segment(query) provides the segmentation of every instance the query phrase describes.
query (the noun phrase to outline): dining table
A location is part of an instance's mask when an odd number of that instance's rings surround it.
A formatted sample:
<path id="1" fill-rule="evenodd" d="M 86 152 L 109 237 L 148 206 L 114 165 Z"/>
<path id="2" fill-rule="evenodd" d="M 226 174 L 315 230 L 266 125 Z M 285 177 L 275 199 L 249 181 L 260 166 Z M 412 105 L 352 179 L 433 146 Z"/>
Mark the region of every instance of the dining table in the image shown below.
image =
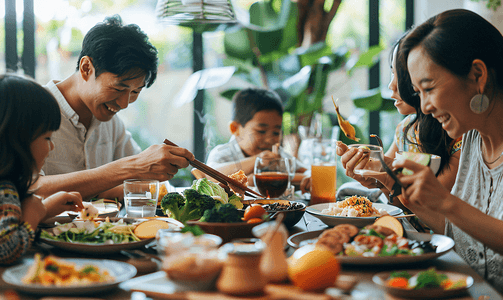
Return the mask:
<path id="1" fill-rule="evenodd" d="M 469 299 L 482 300 L 494 300 L 503 299 L 502 295 L 472 269 L 455 251 L 451 250 L 438 258 L 418 263 L 408 263 L 404 265 L 342 265 L 336 285 L 332 288 L 327 289 L 325 293 L 319 295 L 319 299 L 353 299 L 357 300 L 370 299 L 380 299 L 401 300 L 406 298 L 398 298 L 388 294 L 372 281 L 372 277 L 377 273 L 385 271 L 402 270 L 421 270 L 434 267 L 439 271 L 446 271 L 462 273 L 473 277 L 474 281 L 473 285 L 468 289 L 467 293 L 449 299 L 465 300 Z M 49 300 L 90 299 L 131 300 L 164 299 L 178 299 L 172 295 L 152 293 L 143 290 L 141 286 L 135 285 L 139 278 L 160 272 L 161 264 L 156 262 L 156 268 L 140 272 L 133 278 L 120 284 L 117 288 L 95 294 L 58 296 L 28 294 L 23 292 L 16 291 L 0 278 L 0 299 L 36 299 Z M 63 258 L 82 258 L 103 259 L 127 262 L 133 262 L 129 256 L 121 253 L 102 255 L 87 255 L 70 252 L 42 243 L 34 243 L 18 263 L 34 258 L 35 253 L 50 254 Z M 306 212 L 298 223 L 288 230 L 290 235 L 296 234 L 301 232 L 322 230 L 329 227 L 316 217 Z M 226 296 L 215 292 L 204 299 L 236 300 L 241 299 L 269 299 L 266 294 L 254 297 L 242 297 Z M 138 249 L 148 257 L 155 257 L 157 253 L 155 249 L 155 241 Z M 281 299 L 315 299 L 295 293 L 281 296 Z M 401 218 L 405 231 L 416 231 L 405 218 Z M 288 245 L 285 249 L 287 256 L 291 255 L 296 249 Z M 188 297 L 179 299 L 202 299 L 196 292 L 192 298 Z M 13 266 L 0 266 L 0 274 L 3 274 L 6 269 Z M 303 202 L 309 205 L 309 199 L 296 199 Z M 125 214 L 121 209 L 118 215 Z M 155 258 L 151 261 L 158 262 Z"/>

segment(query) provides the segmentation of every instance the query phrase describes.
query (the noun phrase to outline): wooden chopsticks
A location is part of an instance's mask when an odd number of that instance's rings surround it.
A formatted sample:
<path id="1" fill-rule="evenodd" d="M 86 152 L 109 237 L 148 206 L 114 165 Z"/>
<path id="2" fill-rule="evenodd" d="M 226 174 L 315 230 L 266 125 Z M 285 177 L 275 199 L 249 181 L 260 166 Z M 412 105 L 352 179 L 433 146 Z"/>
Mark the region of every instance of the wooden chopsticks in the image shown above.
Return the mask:
<path id="1" fill-rule="evenodd" d="M 245 191 L 245 195 L 256 198 L 256 197 L 265 198 L 262 195 L 254 191 L 243 185 L 239 182 L 210 167 L 195 158 L 194 161 L 189 161 L 190 165 L 196 168 L 227 186 L 230 184 L 235 186 Z M 165 138 L 164 143 L 172 146 L 179 147 L 178 146 Z"/>

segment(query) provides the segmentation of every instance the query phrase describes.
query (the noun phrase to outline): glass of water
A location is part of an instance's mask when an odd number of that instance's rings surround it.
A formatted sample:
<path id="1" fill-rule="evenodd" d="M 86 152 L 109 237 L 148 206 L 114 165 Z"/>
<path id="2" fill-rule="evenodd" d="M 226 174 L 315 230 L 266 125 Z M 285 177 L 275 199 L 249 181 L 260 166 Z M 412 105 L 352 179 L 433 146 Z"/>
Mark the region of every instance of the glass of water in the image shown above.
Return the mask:
<path id="1" fill-rule="evenodd" d="M 156 212 L 159 190 L 159 180 L 150 180 L 130 179 L 124 181 L 124 202 L 125 204 L 127 217 L 133 218 L 154 217 Z"/>

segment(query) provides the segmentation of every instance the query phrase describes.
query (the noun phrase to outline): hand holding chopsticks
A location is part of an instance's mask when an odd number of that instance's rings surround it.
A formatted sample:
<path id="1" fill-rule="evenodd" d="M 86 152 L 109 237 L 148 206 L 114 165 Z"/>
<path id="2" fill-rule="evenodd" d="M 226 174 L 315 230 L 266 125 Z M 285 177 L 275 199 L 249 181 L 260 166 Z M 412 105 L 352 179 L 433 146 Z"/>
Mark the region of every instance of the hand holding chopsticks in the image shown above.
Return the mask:
<path id="1" fill-rule="evenodd" d="M 239 182 L 210 167 L 195 158 L 194 161 L 189 161 L 190 165 L 198 169 L 204 173 L 210 176 L 226 186 L 231 185 L 236 186 L 236 187 L 245 191 L 245 195 L 256 198 L 256 197 L 265 198 L 262 195 L 254 191 L 243 185 Z M 164 143 L 172 146 L 179 147 L 178 146 L 165 138 Z"/>

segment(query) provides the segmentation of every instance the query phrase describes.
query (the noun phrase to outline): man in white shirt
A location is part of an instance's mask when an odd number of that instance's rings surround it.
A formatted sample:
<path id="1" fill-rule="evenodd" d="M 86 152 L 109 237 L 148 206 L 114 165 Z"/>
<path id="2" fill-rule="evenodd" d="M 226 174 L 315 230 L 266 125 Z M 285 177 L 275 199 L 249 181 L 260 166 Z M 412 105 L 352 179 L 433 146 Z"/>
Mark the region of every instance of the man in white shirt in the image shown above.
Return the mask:
<path id="1" fill-rule="evenodd" d="M 154 83 L 157 73 L 157 51 L 139 27 L 133 24 L 123 25 L 120 17 L 116 15 L 95 26 L 85 35 L 76 72 L 62 81 L 50 81 L 46 87 L 57 99 L 61 109 L 62 120 L 60 129 L 53 134 L 52 139 L 56 147 L 46 161 L 42 171 L 46 174 L 37 181 L 38 195 L 46 196 L 58 191 L 79 191 L 85 200 L 94 197 L 123 198 L 122 182 L 129 178 L 166 180 L 171 179 L 180 168 L 185 168 L 194 157 L 188 150 L 163 144 L 151 146 L 143 152 L 133 139 L 116 113 L 135 101 L 143 88 L 149 87 Z"/>

